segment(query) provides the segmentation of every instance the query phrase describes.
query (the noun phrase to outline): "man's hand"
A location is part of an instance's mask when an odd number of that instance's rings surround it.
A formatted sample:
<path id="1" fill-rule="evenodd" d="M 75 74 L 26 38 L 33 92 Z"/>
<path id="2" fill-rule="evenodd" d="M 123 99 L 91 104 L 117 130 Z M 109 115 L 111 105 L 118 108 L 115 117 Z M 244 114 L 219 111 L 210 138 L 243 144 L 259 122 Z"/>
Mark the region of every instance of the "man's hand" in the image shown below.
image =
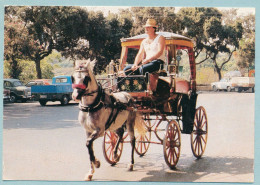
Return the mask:
<path id="1" fill-rule="evenodd" d="M 118 75 L 119 77 L 123 77 L 126 76 L 124 71 L 118 71 Z"/>
<path id="2" fill-rule="evenodd" d="M 138 67 L 135 63 L 131 68 L 132 71 L 136 71 L 134 70 L 138 69 Z"/>

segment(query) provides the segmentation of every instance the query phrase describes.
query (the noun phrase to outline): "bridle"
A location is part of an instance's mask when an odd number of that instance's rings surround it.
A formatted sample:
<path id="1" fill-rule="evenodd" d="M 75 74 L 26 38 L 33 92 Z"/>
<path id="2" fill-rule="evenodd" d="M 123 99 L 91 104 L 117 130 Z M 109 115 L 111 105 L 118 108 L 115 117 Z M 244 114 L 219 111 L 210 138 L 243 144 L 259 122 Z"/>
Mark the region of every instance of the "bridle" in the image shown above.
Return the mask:
<path id="1" fill-rule="evenodd" d="M 79 95 L 80 97 L 78 98 L 82 99 L 82 97 L 87 96 L 92 96 L 96 93 L 98 93 L 97 96 L 94 101 L 91 105 L 82 105 L 81 102 L 79 104 L 80 110 L 84 112 L 93 112 L 98 110 L 102 108 L 104 104 L 104 93 L 101 85 L 99 83 L 98 85 L 98 89 L 95 90 L 90 92 L 86 92 L 87 85 L 85 85 L 86 81 L 85 84 L 83 81 L 83 84 L 72 84 L 72 88 L 75 89 L 80 90 Z M 82 70 L 81 68 L 78 70 L 74 70 L 77 72 L 87 72 L 87 70 Z M 87 80 L 90 81 L 90 78 Z"/>

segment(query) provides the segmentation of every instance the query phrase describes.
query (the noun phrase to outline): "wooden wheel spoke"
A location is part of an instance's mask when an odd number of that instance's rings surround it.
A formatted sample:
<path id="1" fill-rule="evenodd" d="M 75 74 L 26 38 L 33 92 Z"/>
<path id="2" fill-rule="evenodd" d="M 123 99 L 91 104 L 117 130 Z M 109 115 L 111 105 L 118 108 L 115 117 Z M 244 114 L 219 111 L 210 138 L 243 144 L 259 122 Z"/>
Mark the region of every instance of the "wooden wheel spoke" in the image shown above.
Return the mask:
<path id="1" fill-rule="evenodd" d="M 164 144 L 164 157 L 167 164 L 171 169 L 174 169 L 179 159 L 180 154 L 181 138 L 180 131 L 178 123 L 174 120 L 170 121 L 168 121 L 167 130 L 164 141 L 163 146 Z"/>
<path id="2" fill-rule="evenodd" d="M 112 139 L 112 135 L 114 135 L 110 132 L 106 132 L 107 136 L 111 141 Z"/>
<path id="3" fill-rule="evenodd" d="M 146 139 L 143 141 L 149 141 L 149 139 L 147 135 L 146 134 L 144 138 Z"/>
<path id="4" fill-rule="evenodd" d="M 170 159 L 170 160 L 171 165 L 174 161 L 174 148 L 169 149 L 171 150 Z"/>
<path id="5" fill-rule="evenodd" d="M 197 151 L 198 145 L 198 139 L 194 140 L 196 141 L 195 146 L 195 151 Z"/>
<path id="6" fill-rule="evenodd" d="M 205 145 L 206 143 L 206 141 L 202 135 L 201 138 L 203 141 Z"/>
<path id="7" fill-rule="evenodd" d="M 110 150 L 111 149 L 112 151 L 111 147 L 112 149 L 112 145 L 110 145 L 106 148 L 106 152 Z"/>
<path id="8" fill-rule="evenodd" d="M 202 129 L 207 123 L 207 120 L 205 120 L 201 126 Z"/>
<path id="9" fill-rule="evenodd" d="M 208 130 L 208 126 L 207 117 L 205 109 L 201 106 L 202 107 L 198 107 L 196 110 L 193 127 L 194 128 L 192 133 L 191 134 L 191 139 L 192 151 L 195 157 L 200 158 L 203 154 L 206 147 L 207 141 Z"/>
<path id="10" fill-rule="evenodd" d="M 193 141 L 193 146 L 197 140 L 198 136 L 197 134 Z"/>
<path id="11" fill-rule="evenodd" d="M 174 147 L 173 152 L 173 158 L 175 159 L 174 162 L 175 164 L 176 162 L 176 160 L 178 157 L 177 153 Z"/>
<path id="12" fill-rule="evenodd" d="M 203 114 L 201 117 L 201 119 L 200 123 L 202 123 L 204 119 L 205 115 Z"/>
<path id="13" fill-rule="evenodd" d="M 109 158 L 113 160 L 114 160 L 113 152 L 112 148 L 109 152 Z"/>
<path id="14" fill-rule="evenodd" d="M 203 151 L 202 148 L 202 143 L 200 138 L 199 141 L 199 145 L 198 145 L 200 153 L 199 151 L 198 155 L 199 154 Z"/>

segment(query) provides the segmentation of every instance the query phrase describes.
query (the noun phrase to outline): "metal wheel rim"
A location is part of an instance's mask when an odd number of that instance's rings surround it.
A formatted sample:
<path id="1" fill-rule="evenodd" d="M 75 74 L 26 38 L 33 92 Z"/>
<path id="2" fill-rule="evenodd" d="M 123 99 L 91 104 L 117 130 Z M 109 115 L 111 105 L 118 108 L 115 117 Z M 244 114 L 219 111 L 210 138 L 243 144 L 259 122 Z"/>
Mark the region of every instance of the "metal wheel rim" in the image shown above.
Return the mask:
<path id="1" fill-rule="evenodd" d="M 107 131 L 106 131 L 104 135 L 103 146 L 103 153 L 106 160 L 109 164 L 114 165 L 119 161 L 115 161 L 114 154 L 114 149 L 116 145 L 118 138 L 117 134 L 115 132 Z M 119 158 L 119 160 L 122 154 L 123 146 L 123 142 L 120 142 L 117 153 Z"/>
<path id="2" fill-rule="evenodd" d="M 201 106 L 202 107 L 197 108 L 194 119 L 193 130 L 191 134 L 191 146 L 193 154 L 196 158 L 201 158 L 201 157 L 204 153 L 206 148 L 208 133 L 208 124 L 207 117 L 205 109 Z"/>
<path id="3" fill-rule="evenodd" d="M 10 98 L 10 102 L 13 103 L 16 101 L 16 96 L 15 95 L 11 95 Z"/>
<path id="4" fill-rule="evenodd" d="M 142 156 L 147 152 L 150 145 L 151 137 L 151 131 L 149 130 L 151 127 L 151 122 L 148 120 L 143 120 L 145 121 L 145 125 L 147 129 L 147 130 L 146 134 L 142 136 L 143 135 L 138 135 L 136 138 L 136 143 L 135 150 L 138 155 Z M 149 115 L 148 118 L 149 120 Z"/>
<path id="5" fill-rule="evenodd" d="M 178 162 L 180 156 L 181 146 L 181 134 L 180 129 L 178 123 L 174 120 L 172 120 L 167 126 L 164 140 L 163 145 L 164 156 L 166 164 L 172 169 L 176 169 L 175 168 Z"/>

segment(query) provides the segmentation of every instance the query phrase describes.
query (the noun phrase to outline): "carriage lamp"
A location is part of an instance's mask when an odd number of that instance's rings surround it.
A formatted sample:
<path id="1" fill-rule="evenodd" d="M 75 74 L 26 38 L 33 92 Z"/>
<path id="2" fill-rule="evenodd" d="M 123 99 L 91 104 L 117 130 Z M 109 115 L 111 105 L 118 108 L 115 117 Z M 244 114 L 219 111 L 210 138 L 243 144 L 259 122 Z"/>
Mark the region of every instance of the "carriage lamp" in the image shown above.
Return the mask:
<path id="1" fill-rule="evenodd" d="M 168 66 L 168 71 L 170 75 L 171 76 L 175 76 L 177 72 L 177 62 L 175 58 L 172 58 L 172 60 L 170 64 Z"/>
<path id="2" fill-rule="evenodd" d="M 114 75 L 115 71 L 115 65 L 114 60 L 111 60 L 111 61 L 107 67 L 108 76 L 110 76 Z"/>
<path id="3" fill-rule="evenodd" d="M 172 64 L 168 65 L 168 68 L 169 74 L 175 76 L 176 74 L 176 65 L 175 64 Z"/>

